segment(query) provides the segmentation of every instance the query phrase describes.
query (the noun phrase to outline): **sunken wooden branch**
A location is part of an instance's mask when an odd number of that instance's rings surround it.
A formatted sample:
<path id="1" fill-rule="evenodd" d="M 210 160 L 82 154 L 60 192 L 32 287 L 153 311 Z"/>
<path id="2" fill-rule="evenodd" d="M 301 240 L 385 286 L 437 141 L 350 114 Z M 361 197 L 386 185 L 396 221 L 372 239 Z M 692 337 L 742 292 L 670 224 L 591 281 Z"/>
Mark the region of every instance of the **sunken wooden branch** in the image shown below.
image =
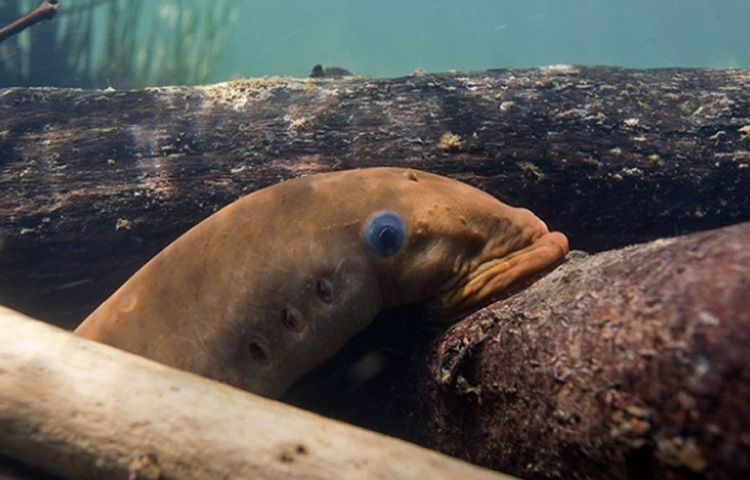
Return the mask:
<path id="1" fill-rule="evenodd" d="M 43 0 L 41 4 L 33 11 L 8 25 L 0 28 L 0 42 L 1 42 L 17 34 L 35 24 L 41 21 L 53 18 L 57 13 L 59 5 L 58 0 Z"/>
<path id="2" fill-rule="evenodd" d="M 401 441 L 352 427 L 165 366 L 104 345 L 82 339 L 4 308 L 0 308 L 0 329 L 3 333 L 0 355 L 0 452 L 69 479 L 129 478 L 134 479 L 301 479 L 455 479 L 459 478 L 512 480 L 501 474 L 488 471 Z"/>
<path id="3" fill-rule="evenodd" d="M 650 243 L 573 260 L 540 281 L 533 288 L 468 317 L 445 334 L 434 347 L 428 376 L 423 384 L 432 423 L 425 423 L 424 442 L 448 453 L 457 453 L 474 462 L 529 478 L 550 478 L 560 471 L 562 478 L 656 478 L 689 479 L 750 478 L 750 296 L 750 222 L 738 226 Z"/>
<path id="4" fill-rule="evenodd" d="M 423 75 L 393 79 L 350 78 L 325 80 L 276 78 L 244 80 L 204 87 L 156 88 L 130 92 L 12 88 L 0 92 L 0 303 L 72 327 L 153 254 L 201 219 L 245 193 L 289 177 L 327 170 L 388 164 L 422 168 L 470 182 L 512 204 L 530 207 L 552 226 L 568 234 L 575 249 L 598 250 L 677 233 L 710 228 L 750 219 L 750 74 L 745 71 L 675 70 L 636 70 L 563 66 L 535 69 Z"/>

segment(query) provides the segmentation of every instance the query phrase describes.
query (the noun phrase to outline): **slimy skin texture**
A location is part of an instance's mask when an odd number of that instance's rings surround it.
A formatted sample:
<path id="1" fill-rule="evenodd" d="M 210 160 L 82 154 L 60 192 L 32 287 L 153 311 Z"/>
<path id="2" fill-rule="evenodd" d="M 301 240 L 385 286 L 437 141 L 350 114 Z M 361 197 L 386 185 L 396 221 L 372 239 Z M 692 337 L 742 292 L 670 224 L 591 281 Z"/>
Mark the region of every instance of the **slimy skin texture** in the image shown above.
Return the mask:
<path id="1" fill-rule="evenodd" d="M 435 315 L 451 317 L 485 303 L 516 280 L 552 265 L 568 252 L 568 241 L 561 232 L 549 232 L 545 224 L 528 210 L 507 206 L 493 197 L 466 184 L 426 172 L 384 167 L 313 175 L 283 182 L 243 197 L 201 222 L 156 255 L 76 328 L 76 334 L 269 397 L 279 396 L 300 377 L 334 354 L 384 308 L 409 303 L 425 303 Z"/>

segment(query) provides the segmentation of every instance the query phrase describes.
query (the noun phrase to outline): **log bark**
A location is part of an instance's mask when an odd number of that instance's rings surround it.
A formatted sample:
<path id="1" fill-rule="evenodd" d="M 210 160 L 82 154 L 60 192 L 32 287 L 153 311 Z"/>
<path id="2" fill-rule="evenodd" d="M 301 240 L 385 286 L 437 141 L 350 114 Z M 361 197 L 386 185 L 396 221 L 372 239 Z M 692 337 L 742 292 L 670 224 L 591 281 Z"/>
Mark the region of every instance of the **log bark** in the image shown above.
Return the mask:
<path id="1" fill-rule="evenodd" d="M 638 71 L 613 68 L 560 66 L 536 69 L 422 75 L 393 79 L 307 79 L 273 78 L 244 80 L 203 87 L 168 87 L 126 92 L 15 88 L 0 90 L 0 274 L 0 301 L 37 317 L 73 327 L 144 262 L 189 227 L 241 195 L 286 178 L 321 171 L 388 164 L 420 168 L 465 180 L 512 204 L 530 207 L 554 228 L 566 232 L 576 248 L 596 251 L 683 232 L 689 232 L 750 220 L 750 75 L 747 71 L 678 69 Z"/>
<path id="2" fill-rule="evenodd" d="M 331 420 L 168 367 L 101 344 L 88 341 L 4 308 L 0 308 L 0 327 L 5 335 L 0 350 L 0 452 L 69 479 L 129 478 L 158 480 L 181 479 L 371 479 L 462 478 L 512 480 L 508 477 L 403 442 Z"/>
<path id="3" fill-rule="evenodd" d="M 719 230 L 663 240 L 571 261 L 540 281 L 536 287 L 467 318 L 441 338 L 433 351 L 425 390 L 435 423 L 426 425 L 426 443 L 445 452 L 458 452 L 471 461 L 529 478 L 689 479 L 700 478 L 750 478 L 750 237 L 750 223 Z"/>
<path id="4" fill-rule="evenodd" d="M 528 288 L 476 312 L 450 327 L 425 327 L 416 312 L 405 312 L 396 333 L 367 333 L 358 346 L 304 382 L 288 395 L 290 401 L 363 426 L 397 435 L 484 466 L 529 479 L 750 479 L 750 222 L 734 226 L 585 256 L 579 253 Z M 376 358 L 381 370 L 360 384 L 349 380 Z"/>

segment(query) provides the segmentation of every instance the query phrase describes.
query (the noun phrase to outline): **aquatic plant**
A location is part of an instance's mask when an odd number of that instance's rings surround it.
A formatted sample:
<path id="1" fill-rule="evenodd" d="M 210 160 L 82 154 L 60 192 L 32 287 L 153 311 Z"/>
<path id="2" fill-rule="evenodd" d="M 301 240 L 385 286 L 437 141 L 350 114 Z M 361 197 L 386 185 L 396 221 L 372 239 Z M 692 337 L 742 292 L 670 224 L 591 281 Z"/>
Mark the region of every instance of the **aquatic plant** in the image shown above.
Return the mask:
<path id="1" fill-rule="evenodd" d="M 72 86 L 88 88 L 139 88 L 152 85 L 206 83 L 214 80 L 224 48 L 238 17 L 238 0 L 173 0 L 147 3 L 142 0 L 67 0 L 61 3 L 57 18 L 36 25 L 0 44 L 0 86 L 20 85 L 29 86 Z M 34 9 L 39 0 L 0 0 L 0 25 L 5 25 Z"/>

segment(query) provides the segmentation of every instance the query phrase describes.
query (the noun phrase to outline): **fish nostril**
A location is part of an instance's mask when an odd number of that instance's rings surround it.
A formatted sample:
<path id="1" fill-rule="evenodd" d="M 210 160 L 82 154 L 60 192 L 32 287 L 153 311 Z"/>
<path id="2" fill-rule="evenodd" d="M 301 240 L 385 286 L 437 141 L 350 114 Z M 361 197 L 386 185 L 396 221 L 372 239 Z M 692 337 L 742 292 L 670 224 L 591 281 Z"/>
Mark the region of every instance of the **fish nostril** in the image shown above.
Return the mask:
<path id="1" fill-rule="evenodd" d="M 294 308 L 291 307 L 282 309 L 281 314 L 281 320 L 283 325 L 289 330 L 295 332 L 300 332 L 304 329 L 300 321 L 300 313 Z"/>
<path id="2" fill-rule="evenodd" d="M 249 350 L 251 358 L 255 361 L 264 365 L 270 363 L 270 358 L 265 350 L 258 342 L 252 341 L 249 345 Z"/>
<path id="3" fill-rule="evenodd" d="M 324 277 L 319 280 L 316 288 L 316 292 L 321 301 L 328 304 L 332 303 L 333 297 L 333 287 L 332 283 L 329 278 Z"/>

